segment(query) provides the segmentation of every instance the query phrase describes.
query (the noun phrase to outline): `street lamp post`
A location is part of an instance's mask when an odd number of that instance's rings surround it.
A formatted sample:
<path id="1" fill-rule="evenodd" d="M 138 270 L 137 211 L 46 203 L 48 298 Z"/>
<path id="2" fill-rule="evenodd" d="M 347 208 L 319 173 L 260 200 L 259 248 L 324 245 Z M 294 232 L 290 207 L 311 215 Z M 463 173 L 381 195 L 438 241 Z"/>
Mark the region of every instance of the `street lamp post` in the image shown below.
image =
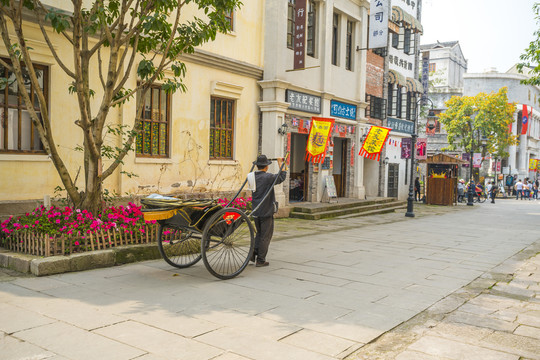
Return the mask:
<path id="1" fill-rule="evenodd" d="M 417 131 L 417 127 L 419 111 L 418 106 L 427 100 L 431 103 L 430 115 L 432 115 L 432 111 L 434 106 L 433 102 L 427 97 L 421 97 L 416 103 L 416 110 L 415 119 L 413 125 L 413 131 L 411 135 L 411 160 L 410 179 L 409 192 L 407 202 L 407 210 L 405 214 L 406 217 L 414 217 L 415 215 L 413 210 L 414 196 L 414 165 L 416 150 Z"/>

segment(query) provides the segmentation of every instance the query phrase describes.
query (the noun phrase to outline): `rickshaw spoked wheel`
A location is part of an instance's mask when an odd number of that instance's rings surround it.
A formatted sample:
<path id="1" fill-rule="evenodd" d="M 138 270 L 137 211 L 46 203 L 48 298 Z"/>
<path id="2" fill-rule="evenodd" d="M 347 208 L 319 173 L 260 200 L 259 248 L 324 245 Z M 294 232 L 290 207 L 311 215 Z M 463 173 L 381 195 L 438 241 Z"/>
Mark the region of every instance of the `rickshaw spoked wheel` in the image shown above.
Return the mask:
<path id="1" fill-rule="evenodd" d="M 220 279 L 230 279 L 240 274 L 248 264 L 251 256 L 254 250 L 254 243 L 255 231 L 253 225 L 247 215 L 241 210 L 234 208 L 224 208 L 215 213 L 206 223 L 204 229 L 202 237 L 202 255 L 203 261 L 207 269 L 211 274 Z"/>
<path id="2" fill-rule="evenodd" d="M 179 268 L 186 268 L 191 266 L 198 262 L 201 258 L 200 238 L 194 238 L 192 232 L 183 230 L 177 228 L 165 226 L 160 223 L 158 235 L 158 248 L 161 255 L 166 262 L 172 266 Z"/>

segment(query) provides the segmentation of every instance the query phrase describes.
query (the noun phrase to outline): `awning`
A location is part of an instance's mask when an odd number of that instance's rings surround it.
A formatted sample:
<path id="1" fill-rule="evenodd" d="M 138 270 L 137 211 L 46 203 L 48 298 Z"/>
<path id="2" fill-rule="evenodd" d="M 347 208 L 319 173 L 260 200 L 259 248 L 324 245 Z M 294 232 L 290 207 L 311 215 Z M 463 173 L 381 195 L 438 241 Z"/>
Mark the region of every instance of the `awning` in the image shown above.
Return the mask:
<path id="1" fill-rule="evenodd" d="M 413 78 L 409 77 L 407 77 L 406 80 L 407 91 L 410 92 L 419 93 L 423 93 L 424 91 L 423 86 L 421 82 Z"/>
<path id="2" fill-rule="evenodd" d="M 396 84 L 402 86 L 406 86 L 406 81 L 404 76 L 395 70 L 389 70 L 388 75 L 388 82 L 392 84 Z"/>
<path id="3" fill-rule="evenodd" d="M 413 16 L 404 11 L 401 7 L 397 6 L 392 6 L 392 22 L 400 24 L 401 23 L 405 28 L 410 29 L 416 32 L 423 33 L 423 28 L 420 22 Z"/>

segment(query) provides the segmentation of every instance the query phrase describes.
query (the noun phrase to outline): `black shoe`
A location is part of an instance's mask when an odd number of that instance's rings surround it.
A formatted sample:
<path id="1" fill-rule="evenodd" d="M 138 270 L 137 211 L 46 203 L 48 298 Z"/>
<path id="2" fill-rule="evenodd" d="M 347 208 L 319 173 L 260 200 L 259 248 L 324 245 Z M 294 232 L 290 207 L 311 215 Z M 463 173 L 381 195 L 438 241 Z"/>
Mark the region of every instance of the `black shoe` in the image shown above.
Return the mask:
<path id="1" fill-rule="evenodd" d="M 266 261 L 262 262 L 257 261 L 256 263 L 256 267 L 264 267 L 269 266 L 269 262 Z"/>

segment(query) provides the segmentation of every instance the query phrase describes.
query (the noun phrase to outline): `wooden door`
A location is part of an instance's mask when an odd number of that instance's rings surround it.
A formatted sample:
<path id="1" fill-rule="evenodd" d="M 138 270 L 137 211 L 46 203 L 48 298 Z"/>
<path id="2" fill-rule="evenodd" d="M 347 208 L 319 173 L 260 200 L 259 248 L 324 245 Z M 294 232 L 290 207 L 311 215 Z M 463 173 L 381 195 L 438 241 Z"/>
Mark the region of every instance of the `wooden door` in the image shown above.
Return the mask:
<path id="1" fill-rule="evenodd" d="M 388 177 L 387 196 L 396 198 L 398 197 L 399 177 L 399 164 L 394 164 L 392 163 L 388 165 Z"/>

